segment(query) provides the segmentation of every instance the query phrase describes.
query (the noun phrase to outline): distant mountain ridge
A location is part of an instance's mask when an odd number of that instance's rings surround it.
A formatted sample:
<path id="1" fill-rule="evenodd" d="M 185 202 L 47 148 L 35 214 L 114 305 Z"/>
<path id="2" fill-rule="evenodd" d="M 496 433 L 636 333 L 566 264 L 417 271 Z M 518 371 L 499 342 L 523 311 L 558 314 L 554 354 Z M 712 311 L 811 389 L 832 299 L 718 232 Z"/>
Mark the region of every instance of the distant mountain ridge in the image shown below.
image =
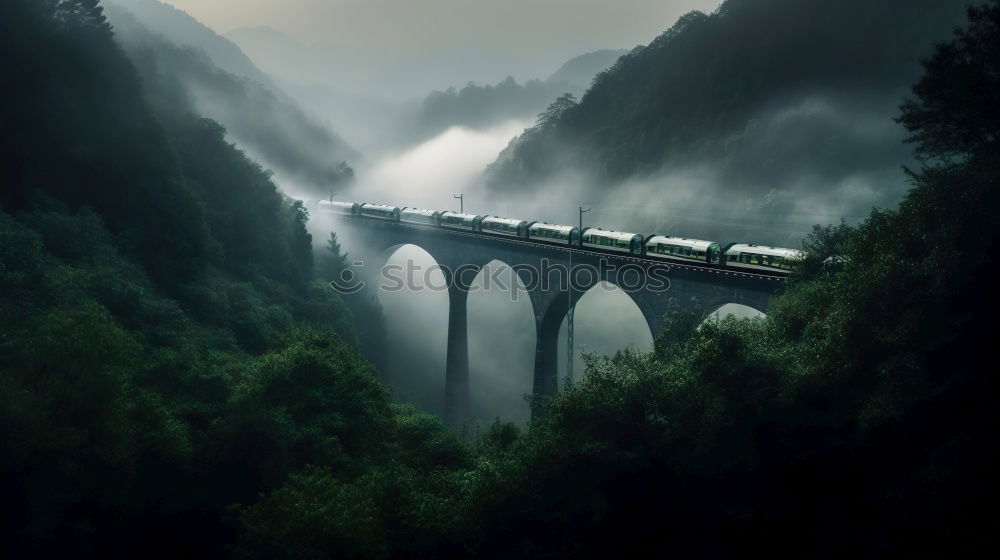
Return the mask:
<path id="1" fill-rule="evenodd" d="M 564 83 L 581 86 L 584 91 L 599 72 L 609 68 L 622 56 L 630 51 L 623 49 L 604 49 L 583 54 L 567 61 L 544 81 L 551 83 Z"/>
<path id="2" fill-rule="evenodd" d="M 275 47 L 302 47 L 300 44 L 283 33 L 272 27 L 265 25 L 250 27 L 240 27 L 232 30 L 224 34 L 225 37 L 239 45 L 240 41 L 248 39 L 252 37 L 256 40 L 261 42 L 261 46 L 269 44 Z"/>
<path id="3" fill-rule="evenodd" d="M 600 50 L 581 55 L 567 61 L 545 80 L 532 79 L 520 84 L 511 76 L 493 85 L 478 85 L 471 82 L 459 89 L 453 87 L 443 91 L 433 91 L 424 98 L 412 121 L 407 126 L 415 138 L 426 138 L 442 131 L 451 126 L 463 126 L 473 128 L 493 126 L 508 120 L 533 118 L 555 99 L 566 93 L 581 95 L 597 75 L 611 66 L 627 50 Z"/>
<path id="4" fill-rule="evenodd" d="M 421 98 L 390 101 L 376 93 L 351 93 L 351 86 L 357 84 L 359 69 L 350 67 L 331 45 L 303 45 L 276 28 L 264 26 L 234 28 L 225 34 L 265 70 L 271 72 L 286 90 L 314 112 L 326 118 L 354 144 L 371 153 L 401 149 L 428 139 L 452 126 L 483 129 L 508 121 L 531 119 L 559 95 L 569 92 L 579 96 L 586 90 L 597 73 L 611 66 L 617 58 L 628 51 L 606 49 L 583 54 L 565 62 L 546 79 L 531 79 L 519 82 L 511 76 L 481 85 L 471 81 L 462 86 L 432 90 Z M 326 82 L 331 74 L 344 77 L 333 84 Z"/>
<path id="5" fill-rule="evenodd" d="M 726 0 L 714 14 L 690 13 L 645 47 L 623 55 L 612 67 L 600 74 L 578 104 L 566 107 L 547 123 L 528 130 L 513 142 L 486 171 L 485 180 L 496 191 L 528 190 L 568 170 L 586 175 L 594 185 L 604 185 L 703 161 L 722 171 L 733 188 L 752 191 L 793 183 L 808 175 L 834 178 L 909 161 L 907 151 L 897 143 L 903 133 L 891 124 L 896 108 L 918 72 L 918 61 L 963 18 L 965 0 L 887 0 L 876 3 L 860 0 Z"/>

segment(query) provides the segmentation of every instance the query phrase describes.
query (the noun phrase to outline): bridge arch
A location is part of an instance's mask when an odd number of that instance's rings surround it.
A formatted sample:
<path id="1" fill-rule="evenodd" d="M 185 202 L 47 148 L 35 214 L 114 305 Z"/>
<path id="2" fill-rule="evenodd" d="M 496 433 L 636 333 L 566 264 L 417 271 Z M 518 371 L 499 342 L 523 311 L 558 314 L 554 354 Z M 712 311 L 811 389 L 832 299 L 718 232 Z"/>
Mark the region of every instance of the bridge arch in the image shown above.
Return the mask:
<path id="1" fill-rule="evenodd" d="M 596 283 L 580 295 L 574 306 L 574 377 L 579 377 L 583 372 L 583 353 L 611 355 L 618 351 L 631 347 L 646 351 L 651 350 L 655 335 L 648 319 L 633 294 L 608 279 Z M 560 324 L 558 340 L 559 351 L 558 377 L 561 388 L 567 377 L 568 317 L 565 313 Z"/>
<path id="2" fill-rule="evenodd" d="M 534 317 L 534 306 L 521 278 L 509 264 L 499 259 L 494 259 L 484 265 L 473 280 L 467 306 L 469 337 L 469 372 L 470 416 L 488 423 L 498 416 L 508 421 L 523 423 L 530 419 L 530 406 L 523 396 L 532 392 L 534 352 L 536 341 L 536 327 Z"/>
<path id="3" fill-rule="evenodd" d="M 374 281 L 380 292 L 386 289 L 397 289 L 395 285 L 402 282 L 406 288 L 420 289 L 429 288 L 438 292 L 445 291 L 447 279 L 443 273 L 440 261 L 431 251 L 417 243 L 397 243 L 383 247 L 377 251 L 376 256 L 371 263 L 365 263 L 366 280 Z"/>
<path id="4" fill-rule="evenodd" d="M 766 311 L 749 305 L 738 303 L 725 303 L 715 307 L 711 312 L 707 314 L 705 320 L 721 319 L 731 315 L 737 318 L 750 318 L 766 316 Z"/>
<path id="5" fill-rule="evenodd" d="M 432 413 L 443 416 L 445 412 L 445 396 L 444 391 L 448 340 L 449 296 L 447 291 L 422 287 L 424 273 L 429 270 L 430 283 L 436 286 L 443 286 L 445 278 L 441 272 L 430 269 L 440 264 L 428 251 L 415 244 L 401 243 L 386 247 L 374 255 L 371 265 L 365 267 L 365 281 L 374 288 L 370 291 L 381 305 L 385 322 L 385 337 L 387 349 L 382 376 L 398 397 Z M 405 277 L 412 272 L 415 277 L 415 286 Z M 410 265 L 420 268 L 416 271 L 406 269 Z M 381 278 L 383 268 L 389 278 Z"/>

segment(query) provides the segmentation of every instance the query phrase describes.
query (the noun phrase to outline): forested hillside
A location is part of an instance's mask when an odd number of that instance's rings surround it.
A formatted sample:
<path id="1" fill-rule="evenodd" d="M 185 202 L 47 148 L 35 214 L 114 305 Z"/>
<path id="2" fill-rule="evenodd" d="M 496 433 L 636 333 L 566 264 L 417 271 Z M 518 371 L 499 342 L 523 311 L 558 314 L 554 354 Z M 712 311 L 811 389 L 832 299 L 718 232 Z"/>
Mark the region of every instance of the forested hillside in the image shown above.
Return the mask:
<path id="1" fill-rule="evenodd" d="M 996 548 L 993 478 L 998 457 L 995 324 L 1000 302 L 992 297 L 1000 219 L 1000 0 L 972 9 L 957 37 L 933 51 L 898 117 L 921 164 L 905 175 L 913 188 L 897 209 L 873 211 L 859 226 L 817 227 L 805 246 L 810 256 L 762 318 L 701 321 L 702 315 L 672 311 L 652 353 L 590 358 L 586 373 L 559 396 L 532 403 L 543 414 L 524 429 L 498 422 L 464 442 L 437 419 L 395 403 L 359 351 L 349 309 L 318 277 L 337 273 L 343 258 L 336 246 L 314 259 L 305 207 L 280 195 L 268 173 L 228 142 L 222 126 L 145 88 L 94 0 L 9 0 L 0 4 L 0 164 L 7 171 L 0 195 L 0 483 L 4 557 L 477 558 L 599 558 L 679 556 L 980 556 Z"/>
<path id="2" fill-rule="evenodd" d="M 92 0 L 16 0 L 0 4 L 0 64 L 3 76 L 1 163 L 6 172 L 0 202 L 0 484 L 4 496 L 2 549 L 19 557 L 26 554 L 88 556 L 96 552 L 149 556 L 218 556 L 234 538 L 231 508 L 250 503 L 307 464 L 324 465 L 344 477 L 385 461 L 410 465 L 404 454 L 427 441 L 421 434 L 461 449 L 438 421 L 390 404 L 388 392 L 375 379 L 373 368 L 356 352 L 357 338 L 349 310 L 315 273 L 305 207 L 280 195 L 267 173 L 226 140 L 223 127 L 152 91 L 143 91 L 136 71 L 115 41 L 99 6 Z"/>
<path id="3" fill-rule="evenodd" d="M 899 142 L 903 133 L 890 125 L 900 97 L 919 72 L 917 61 L 960 20 L 965 0 L 727 0 L 714 14 L 690 13 L 645 47 L 632 50 L 598 78 L 579 102 L 552 106 L 553 111 L 514 141 L 487 170 L 486 181 L 497 192 L 525 192 L 568 171 L 604 189 L 624 179 L 703 165 L 721 172 L 722 193 L 766 192 L 776 188 L 798 189 L 831 184 L 861 173 L 896 169 L 909 158 Z"/>
<path id="4" fill-rule="evenodd" d="M 306 114 L 295 101 L 282 92 L 234 44 L 205 27 L 186 14 L 154 0 L 121 0 L 107 5 L 107 16 L 114 27 L 116 37 L 138 69 L 146 89 L 154 102 L 180 106 L 212 118 L 225 126 L 233 140 L 278 174 L 278 178 L 298 192 L 318 196 L 326 195 L 331 188 L 349 183 L 354 178 L 350 163 L 360 160 L 361 155 L 335 134 Z"/>

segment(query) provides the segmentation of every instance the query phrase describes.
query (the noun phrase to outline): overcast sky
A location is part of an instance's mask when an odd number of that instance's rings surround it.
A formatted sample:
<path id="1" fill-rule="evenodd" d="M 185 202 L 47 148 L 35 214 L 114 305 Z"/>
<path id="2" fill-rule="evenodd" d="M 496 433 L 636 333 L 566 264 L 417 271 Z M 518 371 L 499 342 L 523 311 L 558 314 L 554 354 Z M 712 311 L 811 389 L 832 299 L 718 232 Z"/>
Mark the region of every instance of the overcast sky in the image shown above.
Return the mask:
<path id="1" fill-rule="evenodd" d="M 468 49 L 494 64 L 505 60 L 518 67 L 504 71 L 521 78 L 542 77 L 541 72 L 554 70 L 551 66 L 578 54 L 602 48 L 627 48 L 646 43 L 673 24 L 679 16 L 693 9 L 713 11 L 720 0 L 327 0 L 165 0 L 223 34 L 239 27 L 270 26 L 305 44 L 325 43 L 337 45 L 342 50 L 359 49 L 398 53 L 401 60 L 423 59 L 440 53 Z"/>

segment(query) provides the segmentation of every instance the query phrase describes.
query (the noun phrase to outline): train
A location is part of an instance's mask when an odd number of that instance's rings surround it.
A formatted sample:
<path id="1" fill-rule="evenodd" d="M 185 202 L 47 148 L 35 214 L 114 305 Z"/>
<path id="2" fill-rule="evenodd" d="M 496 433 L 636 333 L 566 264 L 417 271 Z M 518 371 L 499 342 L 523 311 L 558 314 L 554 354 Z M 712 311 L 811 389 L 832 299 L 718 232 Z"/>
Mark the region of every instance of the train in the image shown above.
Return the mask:
<path id="1" fill-rule="evenodd" d="M 719 242 L 656 234 L 646 235 L 589 227 L 585 228 L 512 218 L 447 211 L 439 211 L 410 207 L 397 207 L 378 204 L 320 200 L 317 204 L 317 211 L 327 213 L 511 238 L 548 244 L 576 247 L 649 259 L 734 269 L 763 274 L 786 275 L 795 270 L 807 254 L 800 250 L 743 243 L 730 243 L 724 246 Z"/>

